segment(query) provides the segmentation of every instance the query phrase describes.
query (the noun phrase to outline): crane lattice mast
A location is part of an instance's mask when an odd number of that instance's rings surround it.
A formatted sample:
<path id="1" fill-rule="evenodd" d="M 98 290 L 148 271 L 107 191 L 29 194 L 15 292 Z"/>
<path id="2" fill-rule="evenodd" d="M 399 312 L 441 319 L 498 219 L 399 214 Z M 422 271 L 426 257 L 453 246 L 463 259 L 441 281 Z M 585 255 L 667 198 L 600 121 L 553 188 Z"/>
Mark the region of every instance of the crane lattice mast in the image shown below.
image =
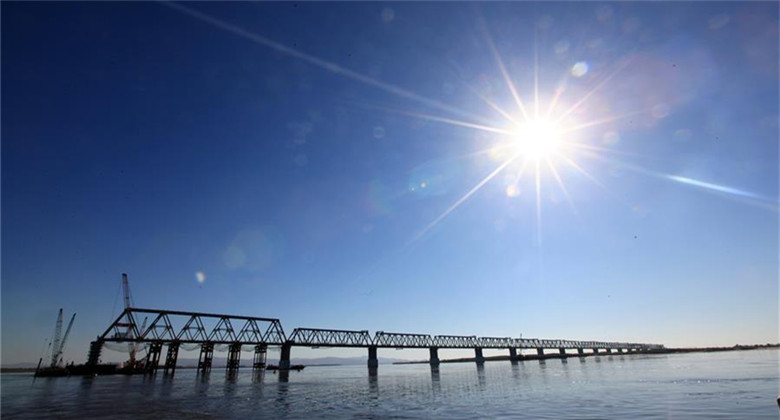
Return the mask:
<path id="1" fill-rule="evenodd" d="M 52 367 L 58 366 L 61 361 L 62 355 L 70 332 L 75 319 L 76 314 L 74 313 L 71 318 L 67 327 L 65 333 L 60 342 L 59 345 L 53 348 Z M 61 316 L 59 320 L 61 321 Z M 61 329 L 61 322 L 60 326 Z"/>
<path id="2" fill-rule="evenodd" d="M 61 339 L 63 319 L 63 310 L 64 309 L 60 308 L 55 326 L 55 330 L 53 339 L 51 347 L 52 355 L 51 363 L 51 367 L 55 367 L 57 363 L 58 356 L 57 351 L 60 345 Z"/>

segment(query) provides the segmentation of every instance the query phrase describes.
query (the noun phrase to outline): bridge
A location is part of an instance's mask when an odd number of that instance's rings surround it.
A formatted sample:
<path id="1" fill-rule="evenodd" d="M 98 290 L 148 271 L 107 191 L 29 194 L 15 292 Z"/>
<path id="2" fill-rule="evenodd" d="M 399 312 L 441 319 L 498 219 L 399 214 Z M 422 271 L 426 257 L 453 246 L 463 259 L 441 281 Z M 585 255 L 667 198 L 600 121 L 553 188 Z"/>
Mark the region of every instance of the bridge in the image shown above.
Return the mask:
<path id="1" fill-rule="evenodd" d="M 133 308 L 126 308 L 106 330 L 91 344 L 87 365 L 97 366 L 103 345 L 108 342 L 149 344 L 145 368 L 150 373 L 158 369 L 163 346 L 167 347 L 164 369 L 166 374 L 175 372 L 179 349 L 184 345 L 194 345 L 200 348 L 198 371 L 210 372 L 215 346 L 227 346 L 228 353 L 226 369 L 230 372 L 238 371 L 242 349 L 250 348 L 254 350 L 253 369 L 263 369 L 266 365 L 267 346 L 281 346 L 279 369 L 290 369 L 290 356 L 292 347 L 335 347 L 368 349 L 368 368 L 378 368 L 377 349 L 382 348 L 404 349 L 409 348 L 429 349 L 429 364 L 439 365 L 438 349 L 473 349 L 476 363 L 484 363 L 483 349 L 507 349 L 510 360 L 515 361 L 528 357 L 522 354 L 522 349 L 536 349 L 536 358 L 574 356 L 566 350 L 576 350 L 578 357 L 601 354 L 646 352 L 663 349 L 662 345 L 655 344 L 551 339 L 414 334 L 377 331 L 372 337 L 368 330 L 345 330 L 306 328 L 297 328 L 287 337 L 279 319 L 193 312 Z M 139 327 L 138 320 L 142 317 L 153 320 L 148 325 Z M 544 352 L 553 349 L 553 354 Z"/>

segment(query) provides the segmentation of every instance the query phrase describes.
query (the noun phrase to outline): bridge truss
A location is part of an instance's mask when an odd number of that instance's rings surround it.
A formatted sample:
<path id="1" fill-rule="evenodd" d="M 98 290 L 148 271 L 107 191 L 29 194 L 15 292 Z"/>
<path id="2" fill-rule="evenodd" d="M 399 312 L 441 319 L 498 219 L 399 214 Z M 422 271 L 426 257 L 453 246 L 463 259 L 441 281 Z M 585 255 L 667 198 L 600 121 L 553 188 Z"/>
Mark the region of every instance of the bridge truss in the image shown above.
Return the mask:
<path id="1" fill-rule="evenodd" d="M 296 328 L 290 336 L 286 336 L 279 319 L 194 312 L 134 308 L 126 308 L 90 347 L 88 365 L 97 365 L 102 345 L 107 342 L 148 344 L 148 353 L 142 367 L 148 371 L 157 370 L 163 346 L 168 346 L 164 365 L 166 372 L 175 371 L 179 348 L 183 344 L 200 346 L 199 370 L 206 372 L 210 370 L 215 347 L 228 348 L 227 367 L 229 373 L 238 371 L 242 351 L 254 349 L 253 367 L 260 369 L 265 367 L 266 355 L 268 346 L 281 346 L 280 368 L 285 369 L 289 367 L 291 346 L 369 348 L 369 367 L 377 367 L 377 348 L 429 348 L 431 355 L 431 363 L 438 363 L 437 349 L 475 349 L 477 362 L 484 361 L 481 349 L 508 349 L 511 357 L 517 357 L 517 349 L 536 349 L 540 356 L 544 355 L 544 349 L 557 349 L 564 357 L 568 349 L 576 349 L 581 356 L 586 348 L 598 354 L 598 349 L 614 350 L 643 351 L 662 349 L 663 345 L 638 343 L 589 341 L 553 339 L 415 334 L 377 331 L 372 338 L 368 330 L 343 330 L 312 328 Z M 142 317 L 153 320 L 145 327 L 139 327 L 137 320 Z"/>

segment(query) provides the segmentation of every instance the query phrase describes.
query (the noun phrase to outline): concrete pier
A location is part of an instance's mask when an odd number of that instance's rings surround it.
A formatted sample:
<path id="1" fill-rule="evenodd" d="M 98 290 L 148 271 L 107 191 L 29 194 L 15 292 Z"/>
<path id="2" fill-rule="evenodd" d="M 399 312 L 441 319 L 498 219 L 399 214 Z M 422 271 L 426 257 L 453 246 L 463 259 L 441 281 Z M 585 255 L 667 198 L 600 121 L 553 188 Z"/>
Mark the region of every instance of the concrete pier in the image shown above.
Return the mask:
<path id="1" fill-rule="evenodd" d="M 369 369 L 374 369 L 378 368 L 377 346 L 369 346 L 368 349 L 368 358 L 367 365 Z"/>
<path id="2" fill-rule="evenodd" d="M 440 360 L 438 356 L 438 348 L 436 347 L 430 347 L 429 350 L 430 355 L 429 364 L 433 366 L 438 365 L 440 364 Z"/>
<path id="3" fill-rule="evenodd" d="M 543 357 L 544 355 L 544 349 L 542 348 L 537 348 L 537 352 L 538 356 Z"/>
<path id="4" fill-rule="evenodd" d="M 611 354 L 612 353 L 612 349 L 611 348 L 607 348 L 606 351 L 607 354 Z"/>
<path id="5" fill-rule="evenodd" d="M 278 369 L 283 370 L 289 370 L 290 366 L 291 343 L 286 342 L 281 345 L 281 351 Z"/>
<path id="6" fill-rule="evenodd" d="M 515 361 L 518 360 L 517 348 L 509 348 L 509 356 L 511 361 Z"/>
<path id="7" fill-rule="evenodd" d="M 593 348 L 592 350 L 594 355 L 597 355 L 599 353 L 597 348 Z"/>
<path id="8" fill-rule="evenodd" d="M 584 356 L 584 349 L 582 348 L 578 348 L 577 350 L 578 354 L 580 357 Z"/>
<path id="9" fill-rule="evenodd" d="M 477 348 L 473 349 L 475 350 L 475 360 L 477 364 L 484 364 L 485 360 L 483 355 L 482 348 L 477 347 Z"/>
<path id="10" fill-rule="evenodd" d="M 566 354 L 566 349 L 564 348 L 559 348 L 559 353 L 560 355 L 565 356 Z"/>

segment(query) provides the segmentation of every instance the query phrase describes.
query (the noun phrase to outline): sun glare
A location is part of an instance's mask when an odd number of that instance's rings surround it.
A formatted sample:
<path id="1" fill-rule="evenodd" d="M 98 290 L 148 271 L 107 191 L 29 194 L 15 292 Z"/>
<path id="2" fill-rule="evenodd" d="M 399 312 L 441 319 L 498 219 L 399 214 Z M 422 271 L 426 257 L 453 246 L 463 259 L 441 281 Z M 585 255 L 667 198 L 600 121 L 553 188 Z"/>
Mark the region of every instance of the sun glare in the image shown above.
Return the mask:
<path id="1" fill-rule="evenodd" d="M 518 156 L 537 160 L 549 157 L 557 152 L 560 146 L 559 130 L 557 126 L 552 122 L 544 120 L 533 120 L 520 125 L 517 129 L 514 136 L 514 146 Z"/>

